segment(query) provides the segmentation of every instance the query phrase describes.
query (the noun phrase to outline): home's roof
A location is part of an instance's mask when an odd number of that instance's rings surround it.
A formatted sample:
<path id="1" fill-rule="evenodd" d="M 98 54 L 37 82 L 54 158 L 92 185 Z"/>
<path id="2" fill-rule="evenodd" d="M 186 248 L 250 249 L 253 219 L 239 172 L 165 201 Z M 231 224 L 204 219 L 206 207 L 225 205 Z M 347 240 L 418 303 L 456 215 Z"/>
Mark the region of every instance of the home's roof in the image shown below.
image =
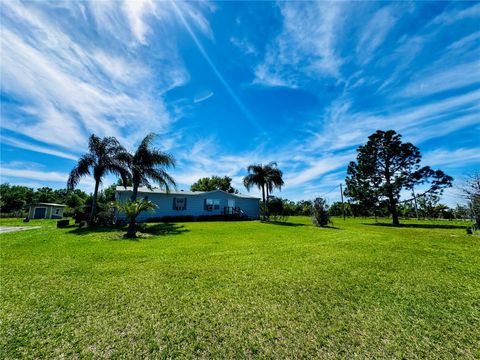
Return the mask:
<path id="1" fill-rule="evenodd" d="M 170 190 L 168 194 L 173 195 L 187 195 L 194 196 L 201 195 L 218 192 L 222 192 L 236 197 L 242 198 L 255 199 L 259 199 L 259 197 L 252 196 L 243 194 L 238 194 L 228 193 L 222 190 L 215 190 L 206 192 L 200 191 L 178 190 Z M 167 192 L 163 189 L 155 188 L 150 189 L 146 187 L 139 187 L 138 192 L 141 193 L 154 193 L 167 194 Z M 116 189 L 117 192 L 132 192 L 132 187 L 117 186 Z"/>
<path id="2" fill-rule="evenodd" d="M 35 203 L 31 205 L 37 205 L 52 206 L 61 207 L 65 207 L 68 205 L 54 203 L 50 203 L 38 202 L 40 203 Z"/>

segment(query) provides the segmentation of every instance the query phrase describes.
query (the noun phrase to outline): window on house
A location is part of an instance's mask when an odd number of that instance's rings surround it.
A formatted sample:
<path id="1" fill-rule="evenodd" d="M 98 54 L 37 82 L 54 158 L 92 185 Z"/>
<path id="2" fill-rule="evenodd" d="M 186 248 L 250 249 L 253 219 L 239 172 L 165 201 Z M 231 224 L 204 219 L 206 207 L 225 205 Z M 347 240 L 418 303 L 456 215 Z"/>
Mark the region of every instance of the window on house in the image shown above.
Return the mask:
<path id="1" fill-rule="evenodd" d="M 212 209 L 218 210 L 220 207 L 220 200 L 218 199 L 206 199 L 205 202 L 205 206 L 206 210 L 214 210 Z"/>
<path id="2" fill-rule="evenodd" d="M 55 208 L 55 215 L 58 215 L 60 211 L 61 210 L 57 208 L 56 210 Z"/>
<path id="3" fill-rule="evenodd" d="M 186 210 L 187 199 L 185 198 L 173 198 L 173 209 L 176 210 Z"/>

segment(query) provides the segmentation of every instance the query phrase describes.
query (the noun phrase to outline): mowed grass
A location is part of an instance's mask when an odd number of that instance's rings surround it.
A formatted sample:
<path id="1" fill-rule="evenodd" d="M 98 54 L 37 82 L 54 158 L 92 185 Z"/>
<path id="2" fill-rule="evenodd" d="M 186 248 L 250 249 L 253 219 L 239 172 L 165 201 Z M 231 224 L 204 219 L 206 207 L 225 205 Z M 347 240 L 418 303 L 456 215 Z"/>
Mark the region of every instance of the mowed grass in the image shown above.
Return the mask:
<path id="1" fill-rule="evenodd" d="M 256 222 L 212 222 L 173 224 L 150 224 L 147 236 L 137 241 L 123 240 L 119 231 L 95 231 L 55 228 L 55 221 L 31 221 L 28 225 L 41 225 L 38 229 L 0 235 L 1 253 L 1 358 L 313 358 L 480 358 L 480 237 L 467 235 L 463 222 L 403 222 L 409 226 L 399 228 L 377 225 L 370 219 L 334 219 L 334 228 L 321 229 L 310 226 L 309 218 L 290 218 L 286 226 Z M 0 225 L 24 225 L 18 220 L 1 220 Z"/>

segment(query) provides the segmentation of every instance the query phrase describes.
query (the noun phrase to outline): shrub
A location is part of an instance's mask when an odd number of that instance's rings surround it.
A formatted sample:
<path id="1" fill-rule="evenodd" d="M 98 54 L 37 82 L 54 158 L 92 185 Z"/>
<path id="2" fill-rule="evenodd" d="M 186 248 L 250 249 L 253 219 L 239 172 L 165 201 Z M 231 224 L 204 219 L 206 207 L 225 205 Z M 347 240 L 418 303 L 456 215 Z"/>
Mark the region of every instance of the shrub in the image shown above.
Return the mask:
<path id="1" fill-rule="evenodd" d="M 22 218 L 26 217 L 28 213 L 27 211 L 19 210 L 17 211 L 10 212 L 4 213 L 0 213 L 0 218 Z"/>
<path id="2" fill-rule="evenodd" d="M 111 226 L 115 224 L 115 214 L 113 209 L 108 209 L 110 210 L 106 210 L 98 212 L 96 216 L 94 221 L 95 225 L 100 226 Z"/>
<path id="3" fill-rule="evenodd" d="M 312 214 L 313 212 L 312 218 L 314 225 L 322 227 L 324 227 L 331 223 L 330 216 L 328 211 L 328 207 L 326 204 L 326 200 L 322 198 L 318 197 L 312 203 Z"/>
<path id="4" fill-rule="evenodd" d="M 61 228 L 68 227 L 69 225 L 69 220 L 67 219 L 65 220 L 61 220 L 57 221 L 57 228 Z"/>
<path id="5" fill-rule="evenodd" d="M 286 216 L 285 211 L 284 203 L 281 198 L 274 197 L 270 197 L 269 199 L 268 206 L 269 220 L 277 222 L 280 221 L 286 221 L 288 220 L 288 216 Z"/>

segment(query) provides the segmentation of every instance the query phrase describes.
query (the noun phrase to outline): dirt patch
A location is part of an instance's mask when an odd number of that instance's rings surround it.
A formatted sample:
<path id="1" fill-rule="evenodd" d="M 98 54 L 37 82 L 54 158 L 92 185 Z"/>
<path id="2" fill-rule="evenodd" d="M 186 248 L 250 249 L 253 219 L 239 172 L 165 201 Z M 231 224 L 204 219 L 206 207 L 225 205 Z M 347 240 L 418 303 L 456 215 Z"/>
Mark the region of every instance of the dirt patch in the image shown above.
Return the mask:
<path id="1" fill-rule="evenodd" d="M 37 229 L 41 227 L 39 226 L 28 226 L 24 227 L 12 226 L 0 226 L 0 233 L 4 233 L 11 232 L 19 231 L 33 229 Z"/>

